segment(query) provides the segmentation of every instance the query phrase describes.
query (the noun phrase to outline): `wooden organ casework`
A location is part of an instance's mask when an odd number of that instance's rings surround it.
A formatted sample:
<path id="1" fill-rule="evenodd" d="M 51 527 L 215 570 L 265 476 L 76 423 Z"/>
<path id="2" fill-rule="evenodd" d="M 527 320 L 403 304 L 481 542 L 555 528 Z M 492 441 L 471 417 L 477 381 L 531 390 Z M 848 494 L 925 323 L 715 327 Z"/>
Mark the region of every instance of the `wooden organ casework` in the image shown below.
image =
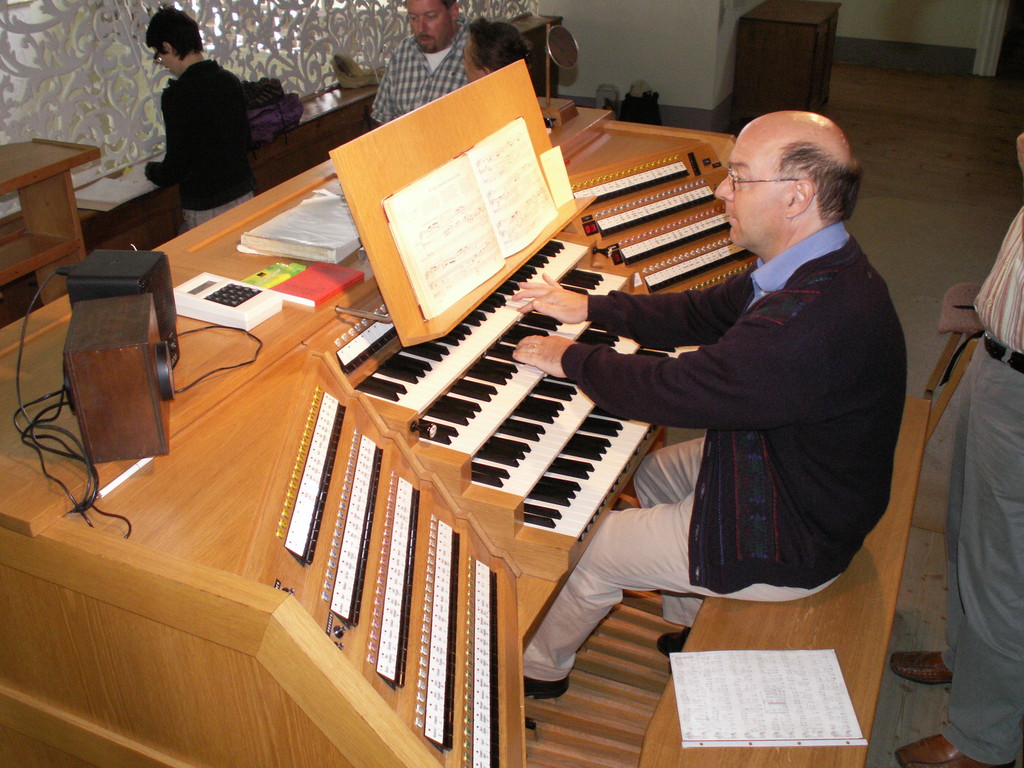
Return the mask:
<path id="1" fill-rule="evenodd" d="M 505 305 L 516 282 L 546 273 L 579 291 L 680 290 L 743 269 L 752 258 L 730 246 L 713 189 L 723 177 L 730 141 L 724 136 L 614 123 L 604 113 L 582 110 L 583 128 L 566 126 L 549 139 L 525 67 L 516 64 L 334 150 L 332 160 L 165 244 L 175 286 L 204 271 L 239 280 L 263 265 L 235 252 L 239 234 L 289 208 L 338 173 L 368 254 L 373 278 L 315 310 L 291 305 L 255 329 L 264 346 L 256 364 L 229 371 L 179 395 L 171 409 L 171 448 L 99 500 L 99 509 L 131 519 L 131 537 L 116 517 L 67 515 L 68 500 L 11 430 L 0 433 L 0 468 L 13 484 L 0 506 L 0 764 L 69 766 L 524 766 L 527 762 L 521 655 L 525 638 L 658 433 L 655 429 L 599 410 L 571 383 L 542 376 L 511 360 L 511 348 L 524 334 L 561 333 L 631 353 L 673 354 L 673 350 L 642 350 L 593 326 L 561 327 Z M 560 145 L 572 191 L 537 237 L 456 305 L 427 319 L 420 311 L 381 206 L 384 198 L 521 117 L 536 155 Z M 35 314 L 22 365 L 25 397 L 40 395 L 57 376 L 69 309 L 56 303 Z M 179 384 L 250 351 L 239 334 L 217 331 L 183 337 Z M 2 402 L 13 413 L 18 330 L 11 326 L 0 335 Z M 54 459 L 48 469 L 78 495 L 86 484 L 69 461 Z M 99 466 L 101 487 L 128 469 L 128 461 Z M 201 324 L 179 317 L 179 334 Z M 660 275 L 682 264 L 684 278 Z"/>

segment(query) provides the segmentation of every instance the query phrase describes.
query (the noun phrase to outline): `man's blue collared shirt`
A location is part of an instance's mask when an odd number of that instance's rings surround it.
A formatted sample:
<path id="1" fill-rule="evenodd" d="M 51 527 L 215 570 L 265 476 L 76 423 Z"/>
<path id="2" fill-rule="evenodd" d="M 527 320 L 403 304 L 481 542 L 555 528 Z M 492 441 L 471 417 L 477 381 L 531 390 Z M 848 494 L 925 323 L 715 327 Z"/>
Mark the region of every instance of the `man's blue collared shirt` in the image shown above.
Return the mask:
<path id="1" fill-rule="evenodd" d="M 810 261 L 839 249 L 848 241 L 849 235 L 841 221 L 828 226 L 784 251 L 766 263 L 758 257 L 756 269 L 751 273 L 754 290 L 753 302 L 766 294 L 781 289 L 799 268 Z"/>

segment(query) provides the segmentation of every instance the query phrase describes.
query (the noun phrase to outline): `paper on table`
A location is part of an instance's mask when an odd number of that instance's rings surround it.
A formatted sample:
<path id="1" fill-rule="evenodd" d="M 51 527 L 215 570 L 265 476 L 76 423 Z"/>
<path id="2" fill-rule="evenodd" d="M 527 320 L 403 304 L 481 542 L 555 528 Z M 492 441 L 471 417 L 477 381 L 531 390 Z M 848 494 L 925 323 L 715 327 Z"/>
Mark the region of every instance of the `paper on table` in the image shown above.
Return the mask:
<path id="1" fill-rule="evenodd" d="M 768 651 L 719 651 L 672 654 L 670 658 L 679 715 L 683 747 L 802 746 L 865 745 L 834 650 Z"/>
<path id="2" fill-rule="evenodd" d="M 574 199 L 571 186 L 560 145 L 555 147 L 541 154 L 540 159 L 543 172 L 556 207 L 560 207 Z"/>
<path id="3" fill-rule="evenodd" d="M 128 169 L 114 178 L 102 178 L 76 190 L 76 203 L 79 208 L 101 211 L 107 211 L 119 205 L 158 188 L 144 176 L 144 164 L 139 164 Z"/>

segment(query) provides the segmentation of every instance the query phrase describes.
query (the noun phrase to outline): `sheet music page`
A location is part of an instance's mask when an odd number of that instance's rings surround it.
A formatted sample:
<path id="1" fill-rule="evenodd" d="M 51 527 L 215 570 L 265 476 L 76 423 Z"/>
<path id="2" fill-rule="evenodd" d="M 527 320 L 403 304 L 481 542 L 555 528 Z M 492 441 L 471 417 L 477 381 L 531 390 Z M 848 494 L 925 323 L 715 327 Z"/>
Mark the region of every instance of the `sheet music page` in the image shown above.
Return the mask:
<path id="1" fill-rule="evenodd" d="M 524 117 L 519 117 L 478 143 L 467 153 L 484 196 L 484 200 L 504 257 L 509 257 L 527 247 L 556 216 L 557 212 L 532 144 Z"/>
<path id="2" fill-rule="evenodd" d="M 809 746 L 866 745 L 833 649 L 785 651 L 719 651 L 671 654 L 670 658 L 679 715 L 683 747 L 748 746 Z"/>
<path id="3" fill-rule="evenodd" d="M 386 198 L 383 202 L 393 236 L 425 319 L 432 319 L 460 300 L 503 267 L 504 259 L 467 157 L 462 155 L 436 169 Z"/>

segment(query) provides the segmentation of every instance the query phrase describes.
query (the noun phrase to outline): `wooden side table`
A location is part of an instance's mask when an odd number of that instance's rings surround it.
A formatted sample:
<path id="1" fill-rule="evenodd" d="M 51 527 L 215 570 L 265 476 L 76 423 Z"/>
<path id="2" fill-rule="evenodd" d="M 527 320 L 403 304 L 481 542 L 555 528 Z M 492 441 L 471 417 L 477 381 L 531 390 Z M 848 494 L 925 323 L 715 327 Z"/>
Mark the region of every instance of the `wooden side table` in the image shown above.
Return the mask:
<path id="1" fill-rule="evenodd" d="M 732 118 L 733 129 L 737 129 L 753 118 L 772 111 L 791 109 L 817 111 L 828 101 L 831 70 L 840 3 L 803 0 L 768 0 L 739 18 Z"/>
<path id="2" fill-rule="evenodd" d="M 40 284 L 59 266 L 79 262 L 85 257 L 85 252 L 70 171 L 75 167 L 99 158 L 100 149 L 91 146 L 35 139 L 31 141 L 0 146 L 0 195 L 18 191 L 21 207 L 20 219 L 13 218 L 0 227 L 0 287 L 34 271 Z M 45 303 L 65 293 L 63 285 L 51 283 L 41 295 Z"/>

